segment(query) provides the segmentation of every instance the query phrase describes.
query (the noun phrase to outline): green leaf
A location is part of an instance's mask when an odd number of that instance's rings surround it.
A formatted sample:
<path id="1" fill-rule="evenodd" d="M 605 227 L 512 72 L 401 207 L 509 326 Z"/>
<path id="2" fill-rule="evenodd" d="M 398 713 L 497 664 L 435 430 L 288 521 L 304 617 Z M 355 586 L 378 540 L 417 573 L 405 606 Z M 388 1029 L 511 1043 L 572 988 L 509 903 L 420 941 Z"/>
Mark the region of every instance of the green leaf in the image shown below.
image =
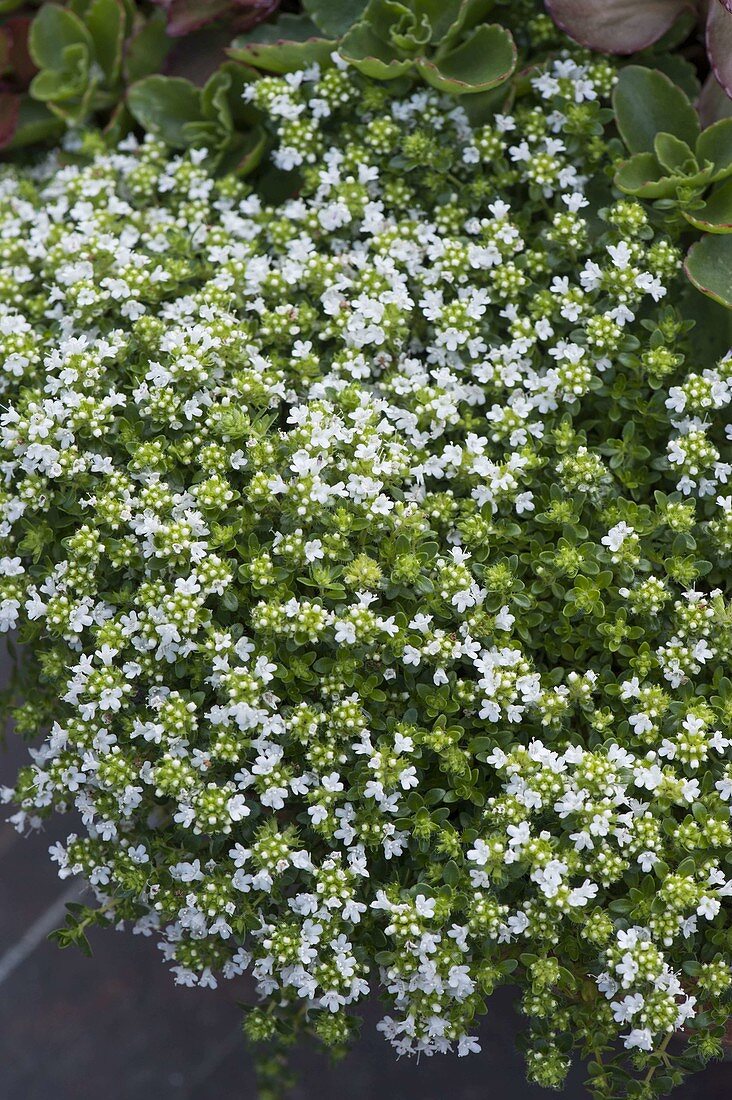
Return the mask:
<path id="1" fill-rule="evenodd" d="M 312 18 L 313 22 L 321 32 L 329 36 L 340 37 L 352 26 L 360 20 L 368 4 L 368 0 L 302 0 L 303 9 Z"/>
<path id="2" fill-rule="evenodd" d="M 657 134 L 654 140 L 654 152 L 661 165 L 672 173 L 677 172 L 683 172 L 684 168 L 692 165 L 697 166 L 693 151 L 686 142 L 669 133 L 662 132 Z"/>
<path id="3" fill-rule="evenodd" d="M 614 178 L 615 185 L 624 193 L 647 198 L 673 197 L 680 186 L 685 182 L 682 176 L 665 176 L 654 154 L 649 152 L 636 154 L 619 166 Z"/>
<path id="4" fill-rule="evenodd" d="M 732 233 L 732 180 L 729 180 L 720 187 L 714 191 L 701 209 L 691 212 L 683 211 L 684 216 L 688 222 L 697 228 L 704 231 L 717 234 Z"/>
<path id="5" fill-rule="evenodd" d="M 123 46 L 126 27 L 125 13 L 120 0 L 93 0 L 86 15 L 85 22 L 93 40 L 95 57 L 104 72 L 107 82 L 112 85 L 118 80 L 121 68 Z"/>
<path id="6" fill-rule="evenodd" d="M 54 103 L 61 102 L 82 96 L 88 83 L 89 73 L 89 51 L 82 42 L 64 47 L 63 67 L 56 69 L 42 69 L 33 79 L 29 89 L 32 96 L 37 100 Z"/>
<path id="7" fill-rule="evenodd" d="M 446 883 L 451 886 L 455 886 L 460 880 L 460 872 L 457 863 L 451 858 L 445 866 L 443 872 L 443 878 Z"/>
<path id="8" fill-rule="evenodd" d="M 365 75 L 380 80 L 395 79 L 407 74 L 413 67 L 413 58 L 400 58 L 395 50 L 367 22 L 361 22 L 352 28 L 344 37 L 339 48 L 339 55 Z"/>
<path id="9" fill-rule="evenodd" d="M 220 66 L 203 87 L 201 94 L 201 110 L 204 117 L 210 120 L 217 120 L 225 130 L 248 129 L 259 117 L 255 109 L 243 99 L 244 87 L 259 77 L 257 71 L 237 62 L 229 61 Z"/>
<path id="10" fill-rule="evenodd" d="M 156 11 L 137 33 L 128 40 L 125 52 L 124 67 L 128 82 L 133 83 L 151 74 L 159 71 L 171 47 L 171 40 L 166 33 L 165 14 L 161 11 Z"/>
<path id="11" fill-rule="evenodd" d="M 698 78 L 696 67 L 678 53 L 653 53 L 649 58 L 645 55 L 637 60 L 639 64 L 646 64 L 650 67 L 661 71 L 675 84 L 682 89 L 691 101 L 695 103 L 700 92 L 700 82 Z"/>
<path id="12" fill-rule="evenodd" d="M 714 166 L 714 179 L 720 179 L 732 174 L 732 118 L 726 118 L 715 123 L 702 132 L 697 142 L 696 148 L 697 158 L 700 164 L 711 162 Z"/>
<path id="13" fill-rule="evenodd" d="M 128 90 L 127 101 L 129 109 L 136 121 L 147 130 L 158 135 L 171 145 L 181 148 L 188 144 L 183 130 L 186 123 L 201 120 L 201 93 L 193 84 L 183 78 L 167 77 L 160 75 L 152 75 L 137 82 Z"/>
<path id="14" fill-rule="evenodd" d="M 226 51 L 229 56 L 256 68 L 278 73 L 290 72 L 314 63 L 326 67 L 330 65 L 330 57 L 336 45 L 336 40 L 325 39 L 321 36 L 317 26 L 305 15 L 284 14 L 274 24 L 263 23 L 248 34 L 234 40 Z"/>
<path id="15" fill-rule="evenodd" d="M 108 145 L 112 147 L 117 145 L 130 131 L 134 129 L 134 120 L 131 115 L 124 100 L 121 100 L 113 110 L 110 118 L 104 128 L 103 132 Z"/>
<path id="16" fill-rule="evenodd" d="M 220 171 L 229 172 L 243 177 L 251 173 L 261 162 L 267 146 L 267 135 L 262 127 L 256 127 L 251 133 L 241 136 L 239 140 L 226 155 L 221 162 Z"/>
<path id="17" fill-rule="evenodd" d="M 63 70 L 66 66 L 65 53 L 68 47 L 81 45 L 85 47 L 90 58 L 94 55 L 92 38 L 81 20 L 71 12 L 54 4 L 47 4 L 41 9 L 31 25 L 29 36 L 29 50 L 34 62 L 39 69 Z"/>
<path id="18" fill-rule="evenodd" d="M 649 152 L 653 150 L 656 133 L 669 132 L 694 148 L 700 132 L 700 125 L 695 109 L 683 91 L 661 72 L 632 64 L 622 70 L 613 93 L 613 103 L 616 114 L 618 130 L 631 153 Z"/>
<path id="19" fill-rule="evenodd" d="M 494 0 L 457 0 L 457 5 L 455 0 L 431 0 L 432 11 L 430 16 L 434 31 L 433 43 L 442 44 L 450 48 L 467 32 L 484 23 L 495 6 Z"/>
<path id="20" fill-rule="evenodd" d="M 732 235 L 707 235 L 693 245 L 688 254 L 684 265 L 686 273 L 693 285 L 704 294 L 732 310 Z"/>
<path id="21" fill-rule="evenodd" d="M 420 61 L 417 67 L 429 84 L 437 89 L 455 94 L 485 92 L 503 83 L 509 78 L 515 67 L 517 56 L 516 46 L 510 33 L 501 26 L 494 24 L 484 24 L 476 29 L 462 44 L 442 55 L 434 61 Z"/>

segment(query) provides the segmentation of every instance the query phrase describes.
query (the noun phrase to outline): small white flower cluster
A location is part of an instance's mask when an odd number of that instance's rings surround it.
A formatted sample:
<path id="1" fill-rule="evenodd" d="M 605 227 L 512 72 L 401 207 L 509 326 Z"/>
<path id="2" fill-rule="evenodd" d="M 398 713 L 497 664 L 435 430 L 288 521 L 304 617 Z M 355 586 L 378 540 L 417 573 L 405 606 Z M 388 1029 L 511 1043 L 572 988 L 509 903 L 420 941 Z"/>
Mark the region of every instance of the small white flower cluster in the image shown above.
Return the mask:
<path id="1" fill-rule="evenodd" d="M 532 80 L 511 113 L 474 129 L 462 108 L 428 90 L 398 98 L 338 67 L 258 80 L 249 94 L 276 127 L 275 166 L 301 172 L 298 194 L 275 207 L 237 180 L 211 178 L 201 155 L 172 156 L 154 140 L 98 152 L 88 162 L 0 176 L 0 355 L 3 365 L 0 623 L 31 644 L 39 682 L 15 713 L 21 731 L 51 730 L 11 792 L 18 829 L 38 825 L 51 810 L 76 810 L 84 829 L 52 849 L 62 875 L 84 873 L 97 892 L 101 914 L 158 936 L 179 983 L 206 986 L 251 970 L 261 994 L 283 1010 L 304 1003 L 322 1037 L 336 1042 L 349 1031 L 345 1009 L 379 983 L 394 1012 L 380 1026 L 400 1052 L 474 1051 L 473 1021 L 491 990 L 520 967 L 538 1047 L 528 1061 L 535 1080 L 556 1085 L 567 1068 L 562 1036 L 649 1051 L 694 1017 L 696 999 L 710 1019 L 727 984 L 732 712 L 730 583 L 732 504 L 721 496 L 732 359 L 687 373 L 688 325 L 664 297 L 676 284 L 679 254 L 633 203 L 614 200 L 608 186 L 605 98 L 614 78 L 608 64 L 560 60 Z"/>

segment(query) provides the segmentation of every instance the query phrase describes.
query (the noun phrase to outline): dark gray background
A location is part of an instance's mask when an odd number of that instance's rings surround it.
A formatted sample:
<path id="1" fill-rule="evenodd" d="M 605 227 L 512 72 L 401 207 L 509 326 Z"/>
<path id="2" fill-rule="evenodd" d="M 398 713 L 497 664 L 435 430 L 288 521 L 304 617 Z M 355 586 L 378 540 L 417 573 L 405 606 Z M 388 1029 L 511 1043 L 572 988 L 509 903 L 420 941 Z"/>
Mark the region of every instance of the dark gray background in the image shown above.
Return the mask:
<path id="1" fill-rule="evenodd" d="M 94 955 L 90 959 L 73 949 L 62 951 L 46 940 L 48 932 L 62 924 L 65 902 L 79 896 L 80 885 L 58 879 L 47 855 L 48 844 L 65 833 L 63 819 L 51 823 L 45 833 L 22 839 L 6 822 L 7 808 L 0 809 L 0 1100 L 254 1100 L 256 1093 L 250 1063 L 241 1035 L 238 1000 L 248 999 L 248 988 L 236 982 L 222 982 L 217 991 L 176 988 L 152 940 L 104 929 L 91 934 Z M 334 1067 L 314 1049 L 300 1048 L 294 1058 L 300 1080 L 291 1100 L 485 1100 L 548 1100 L 552 1093 L 526 1084 L 521 1056 L 514 1050 L 514 1037 L 519 1021 L 512 1008 L 513 992 L 502 990 L 491 1001 L 492 1010 L 480 1030 L 483 1053 L 466 1058 L 436 1057 L 422 1061 L 398 1060 L 375 1030 L 379 1006 L 368 1007 L 361 1040 L 346 1060 Z M 722 1100 L 732 1092 L 732 1063 L 715 1063 L 673 1095 L 680 1100 Z M 18 764 L 28 758 L 25 746 L 11 735 L 0 749 L 0 784 L 11 784 Z M 581 1069 L 574 1069 L 563 1100 L 586 1098 Z"/>

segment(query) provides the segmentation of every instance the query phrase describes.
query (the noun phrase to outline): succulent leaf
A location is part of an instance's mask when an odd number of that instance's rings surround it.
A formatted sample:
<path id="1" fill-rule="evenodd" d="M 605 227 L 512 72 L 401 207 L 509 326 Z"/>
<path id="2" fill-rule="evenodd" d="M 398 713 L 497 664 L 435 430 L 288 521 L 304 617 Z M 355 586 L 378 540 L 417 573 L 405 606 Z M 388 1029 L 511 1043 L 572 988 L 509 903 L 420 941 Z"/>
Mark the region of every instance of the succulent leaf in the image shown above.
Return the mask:
<path id="1" fill-rule="evenodd" d="M 330 64 L 331 55 L 336 46 L 336 41 L 323 38 L 315 25 L 306 15 L 284 15 L 273 25 L 264 24 L 245 37 L 235 39 L 226 51 L 229 56 L 256 68 L 275 73 L 286 73 L 317 63 L 324 67 Z"/>
<path id="2" fill-rule="evenodd" d="M 557 25 L 580 44 L 602 52 L 629 54 L 645 49 L 660 39 L 684 13 L 695 10 L 690 0 L 546 0 L 546 7 Z"/>
<path id="3" fill-rule="evenodd" d="M 683 212 L 687 221 L 696 228 L 705 232 L 717 234 L 732 233 L 732 180 L 729 180 L 713 192 L 701 210 L 691 212 L 687 211 Z"/>
<path id="4" fill-rule="evenodd" d="M 128 107 L 136 121 L 148 131 L 159 136 L 173 147 L 184 147 L 187 143 L 183 128 L 185 123 L 201 119 L 201 92 L 190 82 L 182 78 L 165 76 L 157 74 L 145 78 L 132 85 L 127 94 Z"/>
<path id="5" fill-rule="evenodd" d="M 711 162 L 714 167 L 714 179 L 721 179 L 732 173 L 732 117 L 716 122 L 701 133 L 696 146 L 697 158 L 700 164 Z"/>
<path id="6" fill-rule="evenodd" d="M 491 8 L 485 0 L 455 0 L 447 4 L 429 0 L 370 0 L 363 19 L 346 32 L 338 50 L 343 58 L 366 75 L 381 80 L 396 79 L 415 69 L 432 87 L 455 95 L 472 94 L 488 91 L 507 80 L 515 68 L 517 53 L 512 37 L 504 27 L 480 21 Z"/>
<path id="7" fill-rule="evenodd" d="M 669 132 L 694 148 L 700 131 L 699 119 L 690 101 L 683 91 L 661 72 L 640 66 L 630 65 L 621 71 L 613 96 L 618 128 L 625 143 L 631 153 L 653 151 L 656 134 L 660 132 Z"/>
<path id="8" fill-rule="evenodd" d="M 327 36 L 340 37 L 354 24 L 360 20 L 369 0 L 303 0 L 302 5 L 304 12 L 311 17 L 317 28 Z"/>
<path id="9" fill-rule="evenodd" d="M 688 254 L 684 266 L 687 276 L 695 287 L 707 296 L 732 310 L 732 234 L 722 235 L 707 234 L 699 241 L 693 245 Z"/>
<path id="10" fill-rule="evenodd" d="M 732 9 L 728 3 L 724 3 L 720 0 L 712 1 L 709 7 L 706 28 L 706 44 L 710 62 L 715 78 L 728 96 L 732 98 Z"/>

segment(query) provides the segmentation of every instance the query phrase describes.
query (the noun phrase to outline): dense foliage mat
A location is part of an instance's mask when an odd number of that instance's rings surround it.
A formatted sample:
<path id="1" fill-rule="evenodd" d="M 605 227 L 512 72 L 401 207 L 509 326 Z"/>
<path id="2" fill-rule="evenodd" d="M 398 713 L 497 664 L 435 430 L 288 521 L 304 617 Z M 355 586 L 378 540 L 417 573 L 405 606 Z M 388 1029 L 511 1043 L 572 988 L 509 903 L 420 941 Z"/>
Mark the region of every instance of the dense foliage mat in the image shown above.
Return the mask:
<path id="1" fill-rule="evenodd" d="M 52 851 L 63 876 L 83 871 L 97 892 L 98 908 L 76 907 L 58 939 L 81 943 L 91 922 L 128 922 L 158 936 L 178 982 L 208 986 L 251 970 L 266 1003 L 247 1017 L 250 1036 L 271 1040 L 302 1025 L 340 1046 L 355 1025 L 349 1009 L 374 988 L 390 1007 L 380 1027 L 400 1053 L 479 1050 L 473 1027 L 495 985 L 519 981 L 530 1026 L 526 1061 L 533 1081 L 559 1086 L 575 1049 L 588 1056 L 595 1097 L 660 1096 L 685 1070 L 719 1053 L 728 1008 L 732 687 L 730 424 L 732 357 L 714 355 L 720 317 L 707 312 L 702 340 L 697 295 L 681 273 L 682 252 L 639 204 L 612 191 L 612 64 L 563 58 L 521 82 L 513 109 L 473 126 L 460 103 L 431 88 L 393 92 L 341 64 L 248 83 L 244 99 L 271 121 L 274 173 L 300 172 L 299 193 L 274 207 L 234 176 L 213 177 L 204 152 L 173 154 L 157 141 L 131 138 L 110 151 L 88 136 L 85 157 L 3 172 L 0 181 L 0 345 L 3 361 L 0 617 L 32 650 L 39 680 L 15 714 L 21 733 L 50 732 L 11 792 L 19 829 L 39 825 L 52 810 L 74 811 L 82 825 Z"/>

